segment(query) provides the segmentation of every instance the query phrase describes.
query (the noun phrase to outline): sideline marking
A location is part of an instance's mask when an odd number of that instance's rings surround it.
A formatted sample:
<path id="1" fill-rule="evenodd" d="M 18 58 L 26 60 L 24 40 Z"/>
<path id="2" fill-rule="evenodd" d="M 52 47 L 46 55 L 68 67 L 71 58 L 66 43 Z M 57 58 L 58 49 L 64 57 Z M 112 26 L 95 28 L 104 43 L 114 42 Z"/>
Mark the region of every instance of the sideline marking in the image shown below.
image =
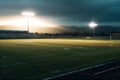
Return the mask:
<path id="1" fill-rule="evenodd" d="M 94 67 L 97 67 L 98 65 L 98 67 L 108 64 L 115 62 L 119 61 L 118 60 L 114 60 L 114 61 L 106 63 L 99 64 L 94 66 L 87 67 L 79 70 L 73 71 L 66 73 L 55 76 L 51 77 L 49 77 L 41 80 L 48 80 L 59 77 L 71 74 L 82 71 L 86 70 L 91 69 Z M 106 60 L 109 60 L 114 59 L 112 58 L 108 59 Z M 116 58 L 116 57 L 115 56 L 115 58 Z M 119 67 L 120 67 L 120 66 L 119 65 Z"/>
<path id="2" fill-rule="evenodd" d="M 116 67 L 104 70 L 100 72 L 94 73 L 94 75 L 98 75 L 109 71 L 119 68 L 120 66 L 118 66 Z"/>

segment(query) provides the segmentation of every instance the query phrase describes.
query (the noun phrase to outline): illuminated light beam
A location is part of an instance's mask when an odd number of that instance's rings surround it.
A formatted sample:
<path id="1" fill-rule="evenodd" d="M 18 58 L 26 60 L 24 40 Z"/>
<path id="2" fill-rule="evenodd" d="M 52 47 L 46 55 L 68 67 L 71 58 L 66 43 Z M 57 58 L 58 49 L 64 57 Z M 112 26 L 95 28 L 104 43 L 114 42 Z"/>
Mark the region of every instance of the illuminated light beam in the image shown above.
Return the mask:
<path id="1" fill-rule="evenodd" d="M 33 16 L 36 14 L 33 12 L 22 12 L 22 15 L 26 16 L 30 16 L 28 17 Z"/>
<path id="2" fill-rule="evenodd" d="M 92 22 L 89 24 L 90 28 L 96 28 L 94 27 L 98 26 L 98 24 L 94 22 Z"/>
<path id="3" fill-rule="evenodd" d="M 92 33 L 94 38 L 95 34 L 95 27 L 99 25 L 98 24 L 92 21 L 93 22 L 89 23 L 89 27 L 93 29 Z"/>
<path id="4" fill-rule="evenodd" d="M 30 32 L 45 32 L 56 33 L 56 31 L 60 32 L 59 31 L 54 29 L 58 28 L 56 29 L 61 29 L 62 27 L 57 23 L 58 22 L 48 17 L 46 17 L 39 15 L 34 15 L 36 16 L 31 17 L 33 16 L 29 17 Z M 27 16 L 22 15 L 22 11 L 21 14 L 21 15 L 8 16 L 0 18 L 0 29 L 13 30 L 28 30 L 28 28 L 26 28 L 27 24 L 26 20 L 27 22 Z M 50 29 L 51 28 L 53 29 Z"/>
<path id="5" fill-rule="evenodd" d="M 22 12 L 22 15 L 27 17 L 27 26 L 28 30 L 27 28 L 29 34 L 29 28 L 30 30 L 29 26 L 30 28 L 29 17 L 36 15 L 34 14 L 36 13 L 30 12 Z"/>

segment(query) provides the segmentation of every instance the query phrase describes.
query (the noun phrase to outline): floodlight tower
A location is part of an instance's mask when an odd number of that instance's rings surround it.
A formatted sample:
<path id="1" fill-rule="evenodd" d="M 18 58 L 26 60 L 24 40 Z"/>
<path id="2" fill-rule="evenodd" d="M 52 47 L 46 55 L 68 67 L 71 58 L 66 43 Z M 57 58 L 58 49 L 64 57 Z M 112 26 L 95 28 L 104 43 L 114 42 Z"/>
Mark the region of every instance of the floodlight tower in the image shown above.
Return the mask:
<path id="1" fill-rule="evenodd" d="M 89 27 L 92 28 L 92 35 L 94 38 L 95 34 L 95 27 L 99 25 L 98 24 L 92 21 L 92 22 L 89 23 Z"/>
<path id="2" fill-rule="evenodd" d="M 22 15 L 26 17 L 27 19 L 27 30 L 29 34 L 29 29 L 30 25 L 29 22 L 29 18 L 35 15 L 35 13 L 33 12 L 22 12 Z"/>

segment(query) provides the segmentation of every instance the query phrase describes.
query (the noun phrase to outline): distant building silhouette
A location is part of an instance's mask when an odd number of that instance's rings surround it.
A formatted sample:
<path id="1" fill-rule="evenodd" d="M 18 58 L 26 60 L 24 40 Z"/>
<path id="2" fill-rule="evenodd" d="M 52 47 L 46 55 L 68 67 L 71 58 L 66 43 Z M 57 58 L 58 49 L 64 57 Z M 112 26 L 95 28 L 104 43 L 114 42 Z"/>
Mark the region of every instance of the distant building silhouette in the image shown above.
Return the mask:
<path id="1" fill-rule="evenodd" d="M 111 32 L 110 37 L 112 40 L 117 39 L 119 39 L 120 41 L 120 33 L 112 33 Z"/>

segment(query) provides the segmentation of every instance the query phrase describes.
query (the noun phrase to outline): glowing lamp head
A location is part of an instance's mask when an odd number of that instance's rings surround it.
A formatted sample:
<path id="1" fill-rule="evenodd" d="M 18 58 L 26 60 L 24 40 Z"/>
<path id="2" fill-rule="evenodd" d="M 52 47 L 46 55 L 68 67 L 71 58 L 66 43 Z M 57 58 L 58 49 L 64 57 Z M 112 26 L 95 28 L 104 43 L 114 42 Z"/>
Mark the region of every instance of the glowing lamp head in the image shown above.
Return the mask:
<path id="1" fill-rule="evenodd" d="M 34 16 L 36 14 L 32 12 L 22 12 L 22 15 L 27 16 Z"/>
<path id="2" fill-rule="evenodd" d="M 90 28 L 96 28 L 94 27 L 98 26 L 98 24 L 94 22 L 92 22 L 89 24 Z"/>

